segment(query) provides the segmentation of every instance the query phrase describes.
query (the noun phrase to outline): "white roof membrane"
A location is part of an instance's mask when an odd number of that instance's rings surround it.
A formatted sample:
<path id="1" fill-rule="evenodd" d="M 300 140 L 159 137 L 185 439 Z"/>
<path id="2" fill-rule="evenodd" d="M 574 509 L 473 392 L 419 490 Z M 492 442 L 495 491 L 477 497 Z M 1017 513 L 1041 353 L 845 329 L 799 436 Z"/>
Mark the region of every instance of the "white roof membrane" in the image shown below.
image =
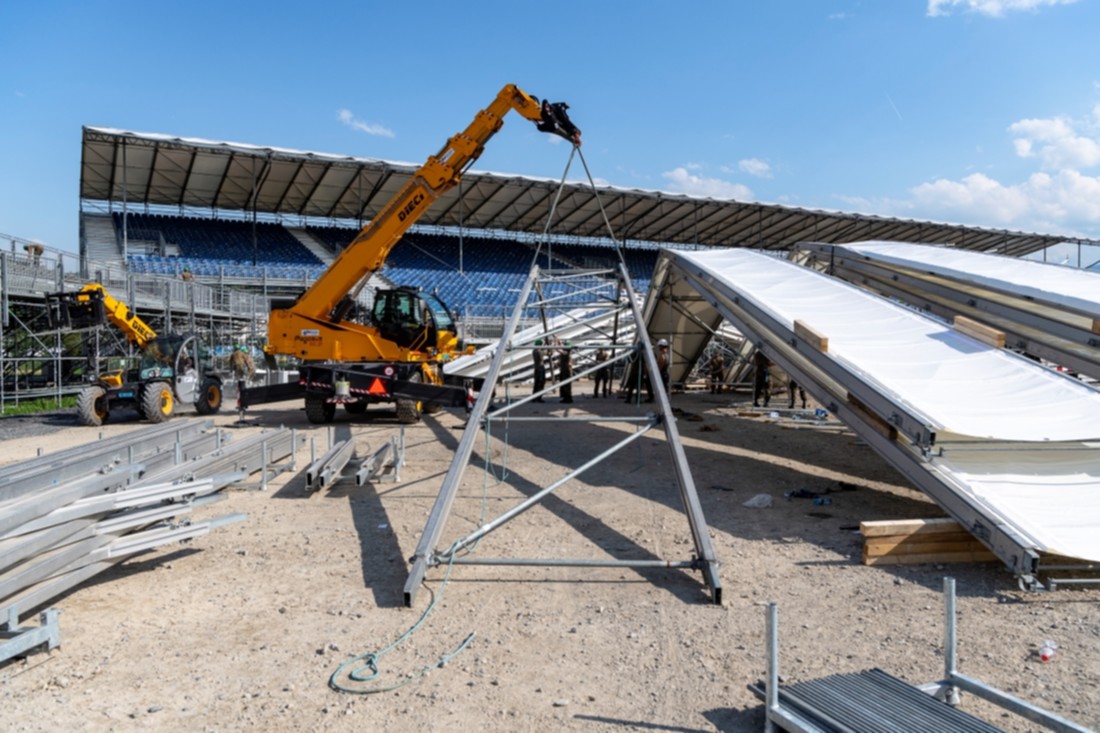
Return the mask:
<path id="1" fill-rule="evenodd" d="M 1029 297 L 1036 300 L 1077 310 L 1100 317 L 1100 273 L 1057 265 L 986 253 L 978 253 L 945 246 L 891 242 L 861 242 L 842 245 L 842 249 L 873 260 L 919 270 L 960 281 L 969 281 L 986 287 Z"/>
<path id="2" fill-rule="evenodd" d="M 1023 442 L 1075 441 L 1100 439 L 1100 393 L 1081 383 L 1014 354 L 984 344 L 956 331 L 950 326 L 848 284 L 786 261 L 743 250 L 716 250 L 678 254 L 719 278 L 790 327 L 798 319 L 827 338 L 830 355 L 913 413 L 923 416 L 937 432 L 984 439 Z"/>
<path id="3" fill-rule="evenodd" d="M 1100 442 L 1093 441 L 1100 433 L 1100 392 L 1028 360 L 975 341 L 930 318 L 848 284 L 795 264 L 745 250 L 721 250 L 701 252 L 666 252 L 663 256 L 702 271 L 715 280 L 699 286 L 765 311 L 791 331 L 797 319 L 829 338 L 825 358 L 835 360 L 854 376 L 847 390 L 858 380 L 876 387 L 885 397 L 940 425 L 935 448 L 919 461 L 939 483 L 977 507 L 992 525 L 1009 527 L 1038 551 L 1100 563 Z M 914 445 L 892 443 L 900 450 L 916 453 Z M 788 338 L 778 331 L 759 335 L 774 338 Z"/>

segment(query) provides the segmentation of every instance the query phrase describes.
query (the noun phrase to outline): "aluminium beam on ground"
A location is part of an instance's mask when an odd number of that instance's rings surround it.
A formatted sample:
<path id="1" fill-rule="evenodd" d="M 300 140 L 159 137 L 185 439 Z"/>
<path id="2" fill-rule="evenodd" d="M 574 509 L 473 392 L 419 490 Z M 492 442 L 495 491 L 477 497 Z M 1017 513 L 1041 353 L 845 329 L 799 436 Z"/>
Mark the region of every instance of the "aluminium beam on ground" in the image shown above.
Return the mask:
<path id="1" fill-rule="evenodd" d="M 392 460 L 389 465 L 393 468 L 393 474 L 389 477 L 390 481 L 397 483 L 401 481 L 400 474 L 401 468 L 405 463 L 406 439 L 405 425 L 401 425 L 398 435 L 392 437 L 363 461 L 355 475 L 356 486 L 361 486 L 375 479 L 386 480 L 380 476 L 386 467 L 384 460 L 387 455 L 392 455 Z"/>
<path id="2" fill-rule="evenodd" d="M 247 514 L 234 513 L 212 519 L 174 528 L 158 528 L 139 533 L 125 535 L 78 558 L 55 575 L 0 601 L 0 624 L 5 622 L 9 627 L 18 626 L 20 617 L 112 566 L 133 556 L 168 543 L 185 541 L 205 535 L 213 529 L 247 519 Z"/>
<path id="3" fill-rule="evenodd" d="M 1034 584 L 1039 567 L 1039 557 L 1034 544 L 1005 521 L 991 513 L 990 508 L 973 497 L 957 492 L 957 487 L 928 461 L 932 443 L 919 440 L 934 433 L 928 425 L 913 430 L 908 444 L 883 433 L 882 425 L 897 425 L 897 412 L 886 396 L 867 402 L 864 396 L 874 388 L 840 366 L 828 356 L 809 346 L 767 312 L 714 282 L 713 278 L 683 260 L 675 259 L 674 268 L 695 291 L 701 294 L 748 338 L 758 344 L 766 356 L 786 371 L 808 392 L 915 485 L 930 496 L 949 514 L 983 543 L 1028 586 Z M 863 404 L 863 409 L 852 402 L 851 396 Z"/>
<path id="4" fill-rule="evenodd" d="M 830 273 L 852 283 L 884 294 L 947 319 L 963 316 L 988 325 L 1004 333 L 1007 345 L 1094 377 L 1100 377 L 1100 334 L 1096 333 L 1097 315 L 1054 303 L 1040 302 L 1033 296 L 995 288 L 972 281 L 919 270 L 916 263 L 911 267 L 866 257 L 836 245 L 806 243 L 798 245 Z"/>
<path id="5" fill-rule="evenodd" d="M 161 463 L 176 459 L 187 460 L 207 452 L 211 441 L 219 441 L 208 432 L 214 423 L 207 419 L 173 421 L 160 425 L 145 427 L 111 438 L 95 441 L 12 464 L 0 470 L 0 504 L 28 493 L 41 491 L 44 485 L 52 486 L 120 465 L 142 464 L 146 473 L 155 470 Z"/>
<path id="6" fill-rule="evenodd" d="M 695 546 L 695 557 L 685 561 L 621 560 L 517 559 L 489 558 L 483 563 L 472 557 L 461 558 L 462 564 L 540 564 L 548 566 L 615 566 L 688 568 L 700 570 L 715 602 L 721 603 L 721 586 L 717 573 L 717 562 L 664 386 L 655 381 L 654 393 L 658 400 L 659 414 L 650 416 L 642 428 L 573 470 L 568 475 L 536 493 L 500 517 L 487 523 L 441 552 L 437 549 L 452 505 L 483 423 L 499 418 L 516 404 L 529 401 L 538 395 L 531 395 L 493 413 L 488 413 L 492 393 L 507 353 L 514 347 L 511 342 L 523 311 L 532 306 L 527 302 L 533 290 L 547 279 L 537 266 L 533 266 L 519 296 L 468 422 L 412 560 L 412 566 L 404 591 L 407 606 L 413 603 L 429 567 L 447 562 L 459 562 L 456 553 L 533 506 L 558 488 L 658 426 L 663 426 L 675 468 L 682 500 Z M 640 330 L 638 349 L 652 375 L 658 373 L 656 358 L 647 334 Z M 620 263 L 618 287 L 625 287 L 636 322 L 640 322 L 640 311 L 629 284 L 629 275 L 624 265 Z M 573 382 L 600 367 L 596 366 L 574 374 L 568 381 Z M 576 277 L 582 274 L 572 270 L 566 277 Z M 612 362 L 627 357 L 628 353 L 607 361 Z"/>

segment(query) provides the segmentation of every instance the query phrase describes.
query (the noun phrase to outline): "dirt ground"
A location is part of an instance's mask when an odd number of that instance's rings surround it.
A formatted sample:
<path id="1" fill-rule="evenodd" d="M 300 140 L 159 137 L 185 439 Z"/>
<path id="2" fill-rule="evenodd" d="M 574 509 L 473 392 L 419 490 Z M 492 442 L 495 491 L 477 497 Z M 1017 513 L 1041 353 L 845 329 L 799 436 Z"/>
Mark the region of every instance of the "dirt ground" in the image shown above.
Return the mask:
<path id="1" fill-rule="evenodd" d="M 16 731 L 95 730 L 232 731 L 236 730 L 757 731 L 763 727 L 763 707 L 746 687 L 765 675 L 765 604 L 779 603 L 782 674 L 788 682 L 878 666 L 915 684 L 942 678 L 943 576 L 958 579 L 960 670 L 1087 726 L 1100 727 L 1100 590 L 1024 593 L 1000 564 L 868 568 L 860 564 L 859 521 L 940 516 L 938 509 L 840 425 L 751 411 L 746 395 L 674 394 L 685 450 L 719 560 L 724 601 L 714 605 L 698 571 L 459 565 L 432 569 L 412 609 L 402 605 L 408 565 L 463 431 L 464 416 L 443 412 L 407 429 L 407 461 L 399 479 L 358 487 L 349 479 L 316 494 L 305 489 L 310 437 L 319 455 L 327 447 L 328 430 L 309 425 L 296 402 L 256 409 L 249 415 L 266 425 L 299 429 L 298 471 L 280 476 L 267 491 L 238 489 L 203 515 L 247 512 L 248 520 L 140 557 L 97 577 L 50 604 L 61 610 L 61 648 L 0 665 L 0 728 Z M 480 541 L 478 557 L 690 559 L 692 544 L 664 434 L 653 431 Z M 464 535 L 634 430 L 629 423 L 513 423 L 480 440 L 447 524 L 443 546 Z M 52 433 L 3 440 L 0 463 L 94 439 L 88 428 L 55 426 Z M 342 675 L 342 684 L 364 690 L 402 686 L 369 694 L 340 693 L 329 686 L 330 677 L 349 658 L 388 647 L 416 628 L 380 660 L 377 680 L 358 683 Z M 354 437 L 361 458 L 397 433 L 391 413 L 366 423 L 340 412 L 333 433 Z M 636 415 L 641 408 L 585 395 L 569 406 L 549 403 L 518 408 L 518 415 Z M 963 708 L 1013 732 L 1035 726 L 964 695 Z M 799 487 L 830 493 L 827 507 L 783 495 Z M 1061 647 L 1052 662 L 1039 662 L 1036 647 L 1049 637 Z M 742 502 L 765 492 L 775 500 L 769 508 L 746 508 Z M 106 435 L 137 428 L 138 424 L 107 426 Z M 473 636 L 443 667 L 437 663 Z M 237 416 L 223 413 L 216 422 L 228 426 Z"/>

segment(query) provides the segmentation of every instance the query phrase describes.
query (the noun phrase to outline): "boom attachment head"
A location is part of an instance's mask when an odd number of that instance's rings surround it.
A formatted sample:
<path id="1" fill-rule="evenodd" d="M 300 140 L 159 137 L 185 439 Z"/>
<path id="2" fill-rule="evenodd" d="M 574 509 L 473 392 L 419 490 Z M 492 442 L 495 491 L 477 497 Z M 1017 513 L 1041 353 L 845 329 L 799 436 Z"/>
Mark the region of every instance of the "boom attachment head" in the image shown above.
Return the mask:
<path id="1" fill-rule="evenodd" d="M 77 330 L 99 327 L 108 323 L 102 292 L 78 292 L 72 291 L 47 294 L 49 326 L 54 329 Z"/>
<path id="2" fill-rule="evenodd" d="M 558 135 L 568 140 L 575 145 L 581 145 L 581 130 L 572 123 L 567 112 L 569 106 L 566 102 L 551 103 L 545 99 L 541 103 L 541 120 L 535 124 L 540 131 Z"/>

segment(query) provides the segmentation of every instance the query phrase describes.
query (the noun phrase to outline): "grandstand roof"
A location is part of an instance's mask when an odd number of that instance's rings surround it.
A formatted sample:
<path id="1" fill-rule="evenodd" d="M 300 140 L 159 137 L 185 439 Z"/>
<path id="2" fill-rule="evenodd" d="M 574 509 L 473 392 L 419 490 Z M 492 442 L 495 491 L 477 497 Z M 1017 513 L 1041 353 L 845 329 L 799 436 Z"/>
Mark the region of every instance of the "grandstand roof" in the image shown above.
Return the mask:
<path id="1" fill-rule="evenodd" d="M 116 202 L 143 208 L 147 205 L 238 211 L 330 219 L 370 220 L 416 171 L 416 164 L 85 126 L 83 130 L 80 194 L 82 200 Z M 557 207 L 552 234 L 581 237 L 607 237 L 601 203 L 617 239 L 781 249 L 806 241 L 829 243 L 875 240 L 952 244 L 961 248 L 1021 256 L 1061 242 L 1100 244 L 1095 240 L 729 200 L 721 200 L 666 192 L 567 182 Z M 460 188 L 444 194 L 420 219 L 419 224 L 541 233 L 560 182 L 552 179 L 482 172 L 466 172 Z"/>

